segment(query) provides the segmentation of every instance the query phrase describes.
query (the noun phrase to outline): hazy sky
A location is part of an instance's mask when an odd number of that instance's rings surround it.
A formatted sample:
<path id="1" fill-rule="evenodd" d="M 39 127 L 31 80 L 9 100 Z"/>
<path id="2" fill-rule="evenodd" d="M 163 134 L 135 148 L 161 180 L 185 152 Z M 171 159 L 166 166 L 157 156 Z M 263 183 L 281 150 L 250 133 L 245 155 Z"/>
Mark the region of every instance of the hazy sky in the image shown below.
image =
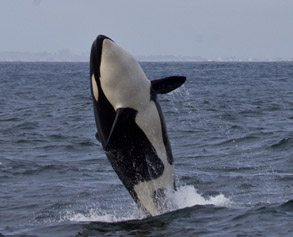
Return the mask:
<path id="1" fill-rule="evenodd" d="M 98 34 L 104 34 L 110 37 L 120 45 L 136 56 L 163 55 L 213 57 L 226 57 L 233 56 L 245 58 L 253 57 L 260 58 L 277 58 L 282 57 L 293 58 L 293 0 L 0 0 L 0 51 L 35 52 L 48 52 L 52 53 L 67 49 L 74 53 L 89 52 L 92 42 Z"/>

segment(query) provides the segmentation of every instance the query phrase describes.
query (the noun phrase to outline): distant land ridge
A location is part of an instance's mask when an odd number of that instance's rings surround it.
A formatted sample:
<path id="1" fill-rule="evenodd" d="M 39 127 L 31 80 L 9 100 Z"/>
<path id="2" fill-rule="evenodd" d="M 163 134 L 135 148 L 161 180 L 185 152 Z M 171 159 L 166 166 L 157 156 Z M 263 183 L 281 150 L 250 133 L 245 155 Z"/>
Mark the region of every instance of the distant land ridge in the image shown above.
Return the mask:
<path id="1" fill-rule="evenodd" d="M 0 52 L 0 62 L 89 62 L 89 57 L 90 53 L 86 52 L 79 54 L 74 54 L 67 50 L 61 50 L 56 53 L 40 52 L 41 53 L 21 52 L 10 52 L 8 51 L 4 52 Z M 292 62 L 293 58 L 254 58 L 256 57 L 248 58 L 226 57 L 222 57 L 206 58 L 198 56 L 187 56 L 165 55 L 152 55 L 148 56 L 136 56 L 136 60 L 143 62 L 181 62 L 207 62 L 211 61 L 220 62 L 266 62 L 283 61 L 287 61 Z"/>

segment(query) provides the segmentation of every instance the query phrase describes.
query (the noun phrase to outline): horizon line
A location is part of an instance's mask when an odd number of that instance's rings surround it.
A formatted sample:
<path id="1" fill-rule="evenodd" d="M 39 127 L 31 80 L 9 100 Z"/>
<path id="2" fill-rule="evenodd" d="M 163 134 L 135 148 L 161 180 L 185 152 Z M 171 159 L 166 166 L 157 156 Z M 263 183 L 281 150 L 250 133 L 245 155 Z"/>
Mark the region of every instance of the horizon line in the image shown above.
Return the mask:
<path id="1" fill-rule="evenodd" d="M 137 61 L 144 62 L 277 62 L 284 61 L 291 62 L 293 61 L 293 57 L 273 57 L 269 58 L 257 57 L 253 57 L 221 56 L 214 57 L 192 56 L 172 55 L 134 55 L 134 57 Z M 36 53 L 28 52 L 6 51 L 0 51 L 0 62 L 89 62 L 90 58 L 90 53 L 88 52 L 77 54 L 72 53 L 68 50 L 61 50 L 56 53 L 40 52 Z"/>

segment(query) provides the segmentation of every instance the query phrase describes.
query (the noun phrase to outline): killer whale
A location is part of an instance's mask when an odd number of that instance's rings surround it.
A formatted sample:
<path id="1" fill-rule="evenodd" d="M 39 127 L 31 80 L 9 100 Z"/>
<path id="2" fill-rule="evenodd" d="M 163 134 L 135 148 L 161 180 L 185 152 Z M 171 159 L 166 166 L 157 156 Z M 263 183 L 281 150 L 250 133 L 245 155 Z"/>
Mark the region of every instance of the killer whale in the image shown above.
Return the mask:
<path id="1" fill-rule="evenodd" d="M 93 107 L 97 131 L 96 137 L 101 143 L 107 157 L 117 175 L 139 207 L 148 215 L 154 216 L 163 212 L 166 207 L 166 201 L 164 195 L 165 191 L 174 191 L 175 187 L 173 157 L 164 119 L 160 106 L 157 100 L 157 94 L 167 93 L 179 87 L 185 82 L 186 78 L 182 76 L 173 76 L 150 81 L 147 78 L 141 67 L 131 54 L 117 45 L 113 40 L 108 37 L 100 34 L 92 44 L 90 59 L 90 84 L 93 101 Z"/>

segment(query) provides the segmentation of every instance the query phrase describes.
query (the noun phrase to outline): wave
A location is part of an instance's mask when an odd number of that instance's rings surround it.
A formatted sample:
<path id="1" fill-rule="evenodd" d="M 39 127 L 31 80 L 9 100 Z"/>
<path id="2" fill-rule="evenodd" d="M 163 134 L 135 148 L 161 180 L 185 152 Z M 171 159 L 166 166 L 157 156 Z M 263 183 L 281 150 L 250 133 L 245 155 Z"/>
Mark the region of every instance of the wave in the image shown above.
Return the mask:
<path id="1" fill-rule="evenodd" d="M 293 144 L 293 138 L 289 137 L 290 138 L 284 138 L 280 141 L 279 142 L 272 145 L 271 146 L 272 149 L 280 149 L 291 148 Z"/>
<path id="2" fill-rule="evenodd" d="M 252 135 L 249 135 L 241 137 L 226 139 L 228 140 L 221 141 L 214 145 L 223 146 L 221 145 L 237 144 L 244 142 L 245 143 L 253 141 L 257 139 L 257 137 Z"/>
<path id="3" fill-rule="evenodd" d="M 290 200 L 283 204 L 279 206 L 281 210 L 288 211 L 289 212 L 293 212 L 293 199 L 291 200 Z"/>

